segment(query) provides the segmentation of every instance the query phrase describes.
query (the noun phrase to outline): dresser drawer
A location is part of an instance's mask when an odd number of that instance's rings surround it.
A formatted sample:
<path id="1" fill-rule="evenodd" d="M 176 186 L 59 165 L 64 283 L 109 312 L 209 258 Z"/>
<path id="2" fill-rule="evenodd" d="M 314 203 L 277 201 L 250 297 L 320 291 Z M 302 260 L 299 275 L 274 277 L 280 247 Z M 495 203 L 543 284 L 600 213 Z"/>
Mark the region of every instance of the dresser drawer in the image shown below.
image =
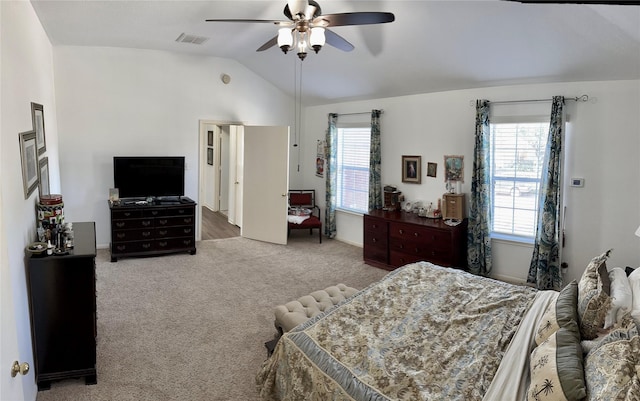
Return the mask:
<path id="1" fill-rule="evenodd" d="M 132 218 L 134 219 L 116 220 L 112 220 L 112 230 L 131 229 L 146 228 L 150 228 L 154 226 L 154 219 L 150 218 Z"/>
<path id="2" fill-rule="evenodd" d="M 154 240 L 149 240 L 147 241 L 134 241 L 118 243 L 112 243 L 111 250 L 112 253 L 115 254 L 136 253 L 154 251 Z"/>
<path id="3" fill-rule="evenodd" d="M 155 228 L 155 238 L 159 239 L 175 237 L 192 237 L 194 234 L 194 228 L 191 226 L 175 226 L 171 227 L 167 227 Z"/>
<path id="4" fill-rule="evenodd" d="M 386 237 L 388 230 L 388 224 L 383 220 L 364 215 L 364 231 L 367 232 L 376 233 L 380 236 Z"/>
<path id="5" fill-rule="evenodd" d="M 403 240 L 396 238 L 392 238 L 390 241 L 390 250 L 393 251 L 410 255 L 414 255 L 421 258 L 420 260 L 425 260 L 432 261 L 436 260 L 441 261 L 446 260 L 450 260 L 452 254 L 452 250 L 450 245 L 439 247 L 425 242 L 409 241 Z"/>
<path id="6" fill-rule="evenodd" d="M 438 229 L 416 225 L 397 223 L 390 223 L 390 237 L 403 240 L 418 241 L 424 244 L 428 244 L 429 246 L 444 247 L 450 246 L 451 238 L 450 232 L 438 230 Z"/>
<path id="7" fill-rule="evenodd" d="M 195 248 L 195 240 L 192 238 L 183 237 L 185 238 L 178 238 L 160 239 L 156 241 L 156 250 L 161 251 L 180 249 L 186 249 Z"/>
<path id="8" fill-rule="evenodd" d="M 182 226 L 189 225 L 193 225 L 194 221 L 194 216 L 183 216 L 181 217 L 160 217 L 155 219 L 156 227 Z"/>
<path id="9" fill-rule="evenodd" d="M 111 214 L 112 220 L 126 219 L 139 218 L 143 217 L 142 211 L 140 210 L 132 210 L 127 209 L 123 210 L 112 210 Z"/>
<path id="10" fill-rule="evenodd" d="M 112 240 L 114 243 L 141 240 L 148 240 L 154 238 L 154 229 L 131 229 L 129 230 L 114 230 L 112 234 Z"/>

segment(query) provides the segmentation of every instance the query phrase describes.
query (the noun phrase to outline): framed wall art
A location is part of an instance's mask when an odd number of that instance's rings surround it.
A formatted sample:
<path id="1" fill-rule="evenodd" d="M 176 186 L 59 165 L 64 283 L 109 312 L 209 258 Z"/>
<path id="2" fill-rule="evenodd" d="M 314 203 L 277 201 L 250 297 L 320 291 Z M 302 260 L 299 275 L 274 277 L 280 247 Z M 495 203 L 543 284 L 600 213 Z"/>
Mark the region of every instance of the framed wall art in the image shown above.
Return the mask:
<path id="1" fill-rule="evenodd" d="M 212 131 L 207 131 L 207 146 L 213 146 L 214 138 L 214 132 Z"/>
<path id="2" fill-rule="evenodd" d="M 39 196 L 41 197 L 46 195 L 50 195 L 49 174 L 48 157 L 45 157 L 39 160 L 39 172 L 38 170 L 39 178 Z"/>
<path id="3" fill-rule="evenodd" d="M 427 164 L 427 176 L 430 177 L 436 177 L 437 173 L 437 163 L 429 162 Z"/>
<path id="4" fill-rule="evenodd" d="M 464 182 L 464 169 L 463 156 L 455 155 L 444 155 L 445 173 L 445 182 L 449 181 L 456 182 L 454 181 Z"/>
<path id="5" fill-rule="evenodd" d="M 207 164 L 209 165 L 213 165 L 213 148 L 207 148 Z"/>
<path id="6" fill-rule="evenodd" d="M 413 183 L 421 183 L 421 156 L 410 156 L 402 155 L 402 182 Z"/>
<path id="7" fill-rule="evenodd" d="M 46 142 L 45 129 L 44 118 L 43 105 L 31 102 L 32 124 L 34 132 L 35 130 L 38 155 L 43 154 L 46 150 Z"/>
<path id="8" fill-rule="evenodd" d="M 25 132 L 19 134 L 19 138 L 21 157 L 23 183 L 25 199 L 27 199 L 38 186 L 38 155 L 36 139 L 36 134 L 34 130 Z"/>

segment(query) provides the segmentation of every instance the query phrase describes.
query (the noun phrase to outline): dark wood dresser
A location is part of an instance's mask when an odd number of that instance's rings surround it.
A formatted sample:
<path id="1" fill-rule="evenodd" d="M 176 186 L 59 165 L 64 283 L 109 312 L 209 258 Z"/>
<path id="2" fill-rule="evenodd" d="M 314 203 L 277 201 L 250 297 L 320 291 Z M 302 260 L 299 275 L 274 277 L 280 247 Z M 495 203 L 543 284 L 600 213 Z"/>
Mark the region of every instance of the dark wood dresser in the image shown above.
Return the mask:
<path id="1" fill-rule="evenodd" d="M 428 261 L 438 265 L 466 269 L 467 218 L 456 226 L 446 225 L 442 219 L 431 219 L 402 211 L 390 211 L 376 210 L 364 215 L 364 248 L 363 253 L 365 263 L 375 266 L 391 270 L 409 263 L 420 261 Z"/>
<path id="2" fill-rule="evenodd" d="M 192 255 L 196 253 L 195 229 L 196 203 L 189 198 L 183 197 L 180 201 L 172 202 L 158 202 L 143 204 L 137 204 L 133 202 L 121 202 L 117 205 L 110 203 L 111 221 L 111 262 L 117 262 L 118 257 L 158 255 L 177 252 L 188 252 Z"/>
<path id="3" fill-rule="evenodd" d="M 74 237 L 74 247 L 67 255 L 33 256 L 28 258 L 27 273 L 31 326 L 35 371 L 35 379 L 39 390 L 49 389 L 52 381 L 71 378 L 85 378 L 86 385 L 97 383 L 96 360 L 96 316 L 95 261 L 96 251 L 95 226 L 93 222 L 73 223 Z"/>

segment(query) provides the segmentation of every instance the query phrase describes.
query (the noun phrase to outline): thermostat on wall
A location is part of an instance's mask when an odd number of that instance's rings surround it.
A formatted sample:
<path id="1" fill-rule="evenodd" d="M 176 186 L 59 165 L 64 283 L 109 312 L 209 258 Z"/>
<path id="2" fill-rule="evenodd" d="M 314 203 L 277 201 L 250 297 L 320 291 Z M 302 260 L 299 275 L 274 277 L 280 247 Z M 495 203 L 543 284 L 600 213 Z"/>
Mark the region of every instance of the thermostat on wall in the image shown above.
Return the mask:
<path id="1" fill-rule="evenodd" d="M 573 187 L 583 187 L 584 185 L 584 178 L 571 178 L 571 183 L 569 184 Z"/>

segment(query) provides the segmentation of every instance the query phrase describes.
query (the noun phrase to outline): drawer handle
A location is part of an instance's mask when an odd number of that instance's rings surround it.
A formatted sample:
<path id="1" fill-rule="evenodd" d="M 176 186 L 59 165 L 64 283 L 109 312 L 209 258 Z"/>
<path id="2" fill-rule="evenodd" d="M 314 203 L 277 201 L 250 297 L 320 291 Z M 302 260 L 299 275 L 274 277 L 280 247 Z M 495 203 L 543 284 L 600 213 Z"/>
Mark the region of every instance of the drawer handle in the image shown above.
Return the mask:
<path id="1" fill-rule="evenodd" d="M 191 240 L 183 240 L 184 245 L 189 245 L 193 242 Z"/>
<path id="2" fill-rule="evenodd" d="M 403 244 L 400 244 L 399 247 L 399 249 L 404 249 L 404 248 Z"/>
<path id="3" fill-rule="evenodd" d="M 186 218 L 182 221 L 184 221 L 184 223 L 191 223 L 192 221 L 192 219 L 190 218 Z"/>
<path id="4" fill-rule="evenodd" d="M 142 233 L 142 236 L 145 237 L 149 237 L 151 234 L 151 232 L 147 231 L 146 231 Z"/>
<path id="5" fill-rule="evenodd" d="M 417 233 L 416 231 L 414 234 L 415 237 L 418 237 L 419 235 L 418 231 Z"/>
<path id="6" fill-rule="evenodd" d="M 158 215 L 159 212 L 155 210 L 153 210 L 152 213 L 153 217 L 154 216 Z"/>
<path id="7" fill-rule="evenodd" d="M 402 234 L 405 232 L 401 229 L 399 229 L 399 233 Z"/>
<path id="8" fill-rule="evenodd" d="M 131 213 L 129 212 L 125 212 L 124 215 L 126 217 L 130 217 L 131 215 Z"/>
<path id="9" fill-rule="evenodd" d="M 151 221 L 146 220 L 142 222 L 142 225 L 145 226 L 145 227 L 150 225 L 151 223 Z"/>
<path id="10" fill-rule="evenodd" d="M 167 230 L 162 230 L 158 232 L 160 233 L 159 234 L 162 236 L 166 235 L 167 234 Z"/>
<path id="11" fill-rule="evenodd" d="M 166 241 L 163 241 L 159 242 L 159 244 L 161 247 L 165 247 L 167 246 L 167 242 Z"/>
<path id="12" fill-rule="evenodd" d="M 191 233 L 192 229 L 191 228 L 187 228 L 182 231 L 186 234 L 187 234 Z"/>
<path id="13" fill-rule="evenodd" d="M 167 222 L 167 220 L 166 219 L 163 219 L 159 220 L 159 222 L 161 225 L 165 225 Z"/>
<path id="14" fill-rule="evenodd" d="M 376 243 L 377 241 L 376 237 L 375 239 L 374 237 L 372 240 L 373 243 Z"/>
<path id="15" fill-rule="evenodd" d="M 124 227 L 126 223 L 124 222 L 118 222 L 117 221 L 116 226 L 120 228 Z"/>
<path id="16" fill-rule="evenodd" d="M 419 252 L 419 248 L 416 247 L 415 250 L 416 254 L 417 253 Z"/>
<path id="17" fill-rule="evenodd" d="M 117 238 L 120 239 L 125 238 L 126 236 L 126 234 L 124 233 L 117 233 Z"/>
<path id="18" fill-rule="evenodd" d="M 126 246 L 124 245 L 119 245 L 118 247 L 117 245 L 117 250 L 120 251 L 124 251 L 126 248 Z"/>
<path id="19" fill-rule="evenodd" d="M 180 214 L 184 214 L 186 211 L 183 209 L 178 209 L 178 213 Z"/>
<path id="20" fill-rule="evenodd" d="M 372 228 L 376 229 L 374 228 L 378 228 L 379 227 L 375 224 L 373 224 L 372 227 Z"/>
<path id="21" fill-rule="evenodd" d="M 145 249 L 149 249 L 151 246 L 151 244 L 149 243 L 144 243 L 146 244 L 142 244 L 142 247 Z"/>

